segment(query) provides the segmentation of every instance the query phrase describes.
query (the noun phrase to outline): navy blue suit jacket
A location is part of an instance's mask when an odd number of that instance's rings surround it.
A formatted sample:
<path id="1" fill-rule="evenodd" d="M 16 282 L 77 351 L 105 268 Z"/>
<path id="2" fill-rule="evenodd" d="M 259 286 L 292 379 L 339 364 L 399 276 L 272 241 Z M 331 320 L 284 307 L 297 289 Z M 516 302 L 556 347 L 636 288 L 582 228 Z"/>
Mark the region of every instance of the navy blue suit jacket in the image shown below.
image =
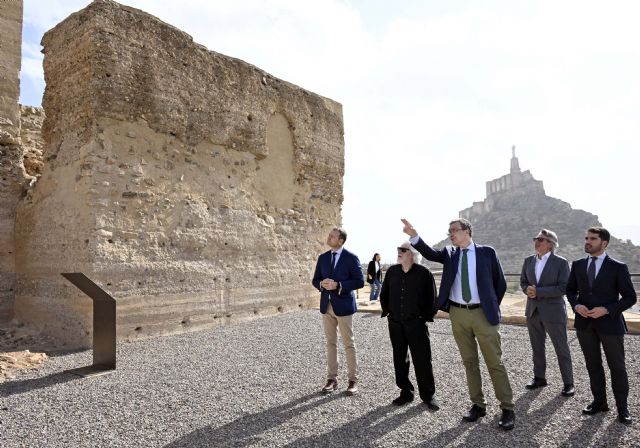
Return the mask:
<path id="1" fill-rule="evenodd" d="M 316 266 L 312 282 L 313 286 L 321 292 L 320 309 L 322 315 L 326 313 L 329 302 L 331 303 L 334 313 L 338 316 L 345 316 L 354 314 L 357 310 L 355 290 L 362 288 L 364 285 L 364 279 L 360 262 L 357 256 L 343 248 L 340 256 L 332 274 L 330 274 L 331 270 L 331 251 L 327 251 L 319 256 Z M 327 277 L 341 284 L 340 288 L 332 291 L 325 290 L 320 286 L 320 282 Z"/>
<path id="2" fill-rule="evenodd" d="M 506 291 L 507 286 L 503 271 L 494 249 L 489 246 L 475 245 L 476 261 L 476 277 L 481 306 L 488 321 L 492 326 L 500 323 L 500 304 Z M 421 238 L 414 246 L 418 252 L 428 260 L 443 264 L 443 271 L 437 303 L 437 308 L 446 312 L 449 312 L 449 297 L 458 269 L 461 249 L 448 247 L 437 250 L 429 247 Z"/>
<path id="3" fill-rule="evenodd" d="M 583 305 L 590 309 L 601 306 L 606 308 L 610 313 L 596 319 L 583 317 L 576 312 L 574 325 L 576 329 L 584 329 L 590 324 L 595 328 L 605 334 L 611 334 L 620 335 L 626 333 L 626 326 L 622 312 L 635 304 L 637 300 L 635 290 L 626 264 L 611 258 L 607 254 L 592 286 L 589 287 L 587 273 L 588 257 L 573 262 L 566 290 L 566 295 L 574 310 L 577 305 Z"/>

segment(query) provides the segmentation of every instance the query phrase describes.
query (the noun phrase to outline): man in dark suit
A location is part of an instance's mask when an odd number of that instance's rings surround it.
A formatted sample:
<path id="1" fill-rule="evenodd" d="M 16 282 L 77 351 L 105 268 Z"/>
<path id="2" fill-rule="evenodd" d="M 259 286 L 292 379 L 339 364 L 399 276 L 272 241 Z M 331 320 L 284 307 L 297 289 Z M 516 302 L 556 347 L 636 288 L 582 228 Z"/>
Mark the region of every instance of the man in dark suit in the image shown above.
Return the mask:
<path id="1" fill-rule="evenodd" d="M 567 315 L 564 296 L 569 275 L 569 265 L 567 260 L 553 253 L 558 246 L 558 239 L 556 233 L 547 229 L 542 229 L 533 239 L 536 253 L 525 259 L 522 268 L 520 279 L 521 288 L 528 298 L 525 312 L 532 351 L 534 377 L 525 387 L 530 390 L 546 386 L 546 358 L 545 351 L 546 335 L 548 334 L 555 349 L 564 385 L 561 392 L 562 396 L 569 397 L 575 395 L 571 355 L 568 343 L 567 328 Z"/>
<path id="2" fill-rule="evenodd" d="M 450 222 L 448 234 L 453 245 L 437 250 L 430 247 L 419 237 L 417 232 L 407 220 L 402 219 L 404 226 L 403 231 L 411 237 L 410 242 L 426 259 L 443 264 L 443 271 L 437 303 L 437 308 L 449 313 L 452 331 L 464 364 L 472 407 L 462 418 L 466 421 L 473 422 L 486 415 L 486 402 L 483 394 L 477 345 L 479 345 L 489 372 L 496 396 L 500 403 L 502 412 L 498 427 L 507 430 L 513 429 L 515 422 L 513 395 L 506 369 L 502 361 L 502 354 L 499 331 L 500 311 L 499 307 L 506 290 L 506 281 L 495 251 L 492 247 L 477 245 L 472 241 L 472 226 L 468 220 L 460 218 Z"/>
<path id="3" fill-rule="evenodd" d="M 337 389 L 338 362 L 337 357 L 337 331 L 339 331 L 345 348 L 349 383 L 346 391 L 347 395 L 352 395 L 357 392 L 357 361 L 352 322 L 352 317 L 356 310 L 355 290 L 362 288 L 364 283 L 361 265 L 357 256 L 343 248 L 347 238 L 346 230 L 339 228 L 333 228 L 327 238 L 327 244 L 331 249 L 319 256 L 312 281 L 313 286 L 321 292 L 320 308 L 323 318 L 323 326 L 326 339 L 327 361 L 327 383 L 322 389 L 322 393 L 330 393 Z"/>
<path id="4" fill-rule="evenodd" d="M 626 326 L 622 313 L 637 303 L 636 293 L 626 264 L 611 258 L 605 252 L 610 240 L 610 233 L 602 227 L 592 227 L 587 230 L 585 238 L 585 252 L 590 256 L 573 262 L 566 290 L 567 296 L 575 312 L 575 326 L 578 339 L 585 358 L 585 362 L 590 379 L 590 385 L 593 396 L 593 402 L 585 407 L 582 412 L 587 415 L 592 415 L 609 410 L 607 402 L 605 375 L 601 355 L 601 346 L 605 353 L 611 376 L 611 384 L 618 412 L 618 420 L 624 424 L 631 424 L 632 420 L 628 408 L 627 401 L 629 390 L 628 378 L 625 364 L 624 337 Z"/>
<path id="5" fill-rule="evenodd" d="M 414 388 L 409 378 L 409 350 L 413 361 L 420 397 L 428 408 L 435 411 L 439 409 L 439 405 L 434 397 L 435 389 L 429 332 L 426 322 L 433 322 L 433 317 L 436 311 L 435 306 L 436 288 L 433 274 L 424 266 L 420 265 L 420 254 L 407 242 L 398 247 L 398 263 L 388 269 L 382 288 L 380 299 L 382 310 L 382 317 L 387 317 L 390 338 L 393 350 L 393 360 L 396 384 L 400 389 L 400 396 L 393 400 L 393 405 L 403 405 L 412 401 Z"/>

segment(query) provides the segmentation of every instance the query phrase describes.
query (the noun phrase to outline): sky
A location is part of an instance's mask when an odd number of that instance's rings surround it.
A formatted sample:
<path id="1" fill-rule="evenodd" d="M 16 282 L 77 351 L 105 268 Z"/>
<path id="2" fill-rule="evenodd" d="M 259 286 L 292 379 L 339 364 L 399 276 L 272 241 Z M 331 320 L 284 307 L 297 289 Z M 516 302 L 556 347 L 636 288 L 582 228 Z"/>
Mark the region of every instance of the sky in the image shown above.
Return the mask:
<path id="1" fill-rule="evenodd" d="M 345 246 L 367 261 L 378 251 L 384 261 L 395 261 L 395 247 L 405 239 L 400 218 L 408 218 L 428 243 L 443 240 L 450 220 L 458 217 L 458 212 L 485 198 L 485 182 L 508 173 L 513 144 L 522 169 L 544 182 L 546 193 L 597 215 L 614 236 L 640 244 L 640 204 L 636 179 L 640 172 L 640 26 L 640 2 L 629 0 L 594 1 L 590 0 L 493 0 L 477 1 L 395 0 L 126 0 L 121 3 L 144 10 L 190 34 L 199 43 L 216 52 L 242 59 L 280 78 L 343 104 L 345 133 L 345 162 L 343 224 L 349 235 Z M 44 32 L 90 2 L 85 0 L 24 0 L 23 49 L 20 103 L 40 106 L 44 88 L 40 41 Z"/>

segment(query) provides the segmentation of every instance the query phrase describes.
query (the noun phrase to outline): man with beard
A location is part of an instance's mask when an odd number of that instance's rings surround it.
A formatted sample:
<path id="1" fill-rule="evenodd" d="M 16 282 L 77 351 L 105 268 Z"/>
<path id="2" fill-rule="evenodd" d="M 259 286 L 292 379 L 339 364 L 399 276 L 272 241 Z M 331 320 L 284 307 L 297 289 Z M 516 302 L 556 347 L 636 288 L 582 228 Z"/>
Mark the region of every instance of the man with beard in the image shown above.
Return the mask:
<path id="1" fill-rule="evenodd" d="M 401 390 L 399 397 L 393 400 L 393 404 L 399 406 L 412 402 L 414 388 L 409 378 L 409 361 L 408 350 L 411 353 L 420 397 L 429 409 L 436 411 L 440 408 L 434 397 L 435 385 L 431 359 L 431 350 L 429 334 L 426 322 L 432 322 L 435 311 L 435 302 L 436 290 L 434 277 L 427 268 L 419 264 L 421 255 L 406 241 L 398 249 L 397 264 L 390 267 L 387 272 L 383 283 L 380 298 L 382 317 L 387 317 L 390 339 L 392 345 L 396 384 Z"/>
<path id="2" fill-rule="evenodd" d="M 506 369 L 503 363 L 499 330 L 500 314 L 499 307 L 506 291 L 506 281 L 494 248 L 488 246 L 476 245 L 472 240 L 472 227 L 470 222 L 462 217 L 449 222 L 448 234 L 453 246 L 448 246 L 442 249 L 433 249 L 422 240 L 413 226 L 407 220 L 402 219 L 404 226 L 403 231 L 410 236 L 410 242 L 425 259 L 443 264 L 443 271 L 437 303 L 437 308 L 449 313 L 452 331 L 464 365 L 470 398 L 473 404 L 469 411 L 463 415 L 463 421 L 474 422 L 486 415 L 486 402 L 483 394 L 478 351 L 479 346 L 488 369 L 496 397 L 500 402 L 502 413 L 498 424 L 501 429 L 510 430 L 515 426 L 513 395 Z"/>
<path id="3" fill-rule="evenodd" d="M 585 358 L 585 362 L 590 379 L 590 385 L 594 400 L 582 410 L 583 414 L 592 415 L 609 410 L 607 402 L 605 374 L 601 356 L 601 346 L 604 351 L 611 374 L 611 385 L 617 408 L 619 422 L 627 425 L 632 423 L 632 418 L 628 410 L 627 401 L 629 390 L 628 378 L 625 364 L 624 337 L 626 326 L 622 313 L 636 303 L 637 298 L 627 265 L 608 256 L 606 252 L 610 239 L 610 233 L 603 227 L 592 227 L 587 230 L 585 238 L 585 252 L 590 256 L 573 262 L 566 290 L 567 297 L 575 312 L 575 326 L 578 339 Z"/>

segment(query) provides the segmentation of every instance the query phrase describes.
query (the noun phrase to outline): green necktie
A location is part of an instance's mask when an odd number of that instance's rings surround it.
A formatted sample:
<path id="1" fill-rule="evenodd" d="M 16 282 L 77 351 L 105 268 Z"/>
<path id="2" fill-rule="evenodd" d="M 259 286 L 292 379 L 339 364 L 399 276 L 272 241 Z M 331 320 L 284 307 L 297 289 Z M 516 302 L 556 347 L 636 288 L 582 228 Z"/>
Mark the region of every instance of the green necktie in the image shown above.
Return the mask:
<path id="1" fill-rule="evenodd" d="M 472 299 L 471 294 L 469 282 L 468 262 L 467 255 L 468 249 L 463 249 L 462 263 L 461 272 L 461 283 L 463 300 L 468 303 Z"/>

